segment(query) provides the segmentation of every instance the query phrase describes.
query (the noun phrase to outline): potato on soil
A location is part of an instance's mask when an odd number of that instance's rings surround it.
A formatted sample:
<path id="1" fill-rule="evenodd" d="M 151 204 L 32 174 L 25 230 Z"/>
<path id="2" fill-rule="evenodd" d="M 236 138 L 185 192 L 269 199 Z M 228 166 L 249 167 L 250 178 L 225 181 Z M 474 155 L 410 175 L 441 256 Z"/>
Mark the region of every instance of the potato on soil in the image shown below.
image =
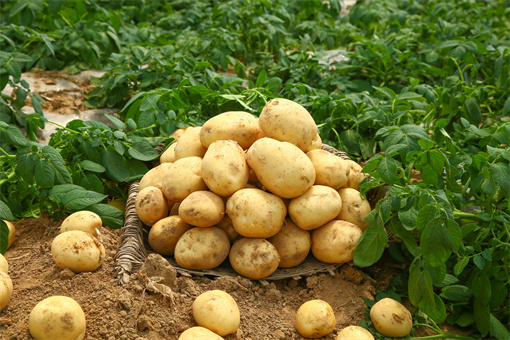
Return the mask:
<path id="1" fill-rule="evenodd" d="M 300 196 L 314 184 L 316 176 L 315 170 L 313 164 L 304 152 L 291 143 L 283 142 L 270 138 L 265 137 L 256 141 L 247 151 L 246 158 L 249 165 L 265 188 L 275 194 L 283 198 L 292 198 Z"/>
<path id="2" fill-rule="evenodd" d="M 231 140 L 235 141 L 240 145 L 242 149 L 248 149 L 255 141 L 263 136 L 262 130 L 260 128 L 256 117 L 246 112 L 240 111 L 228 111 L 230 112 L 225 112 L 211 118 L 203 124 L 200 134 L 200 139 L 203 145 L 208 149 L 212 143 L 218 140 Z"/>
<path id="3" fill-rule="evenodd" d="M 246 237 L 261 238 L 267 238 L 272 236 L 280 231 L 284 223 L 287 209 L 283 201 L 280 197 L 256 188 L 246 188 L 236 191 L 228 200 L 226 206 L 226 212 L 231 219 L 234 227 L 239 234 Z"/>
<path id="4" fill-rule="evenodd" d="M 318 300 L 311 300 L 306 302 L 301 305 L 296 314 L 296 328 L 301 335 L 306 338 L 320 338 L 332 332 L 335 327 L 336 321 L 334 312 L 331 306 L 325 301 L 316 299 Z"/>
<path id="5" fill-rule="evenodd" d="M 277 140 L 292 143 L 302 150 L 310 150 L 317 135 L 317 126 L 314 120 L 308 111 L 301 105 L 288 99 L 278 98 L 273 98 L 264 107 L 259 117 L 259 123 L 260 127 L 266 136 Z"/>
<path id="6" fill-rule="evenodd" d="M 156 187 L 161 190 L 163 185 L 164 180 L 167 178 L 167 174 L 172 164 L 173 163 L 162 163 L 157 166 L 153 168 L 146 172 L 140 181 L 138 188 L 139 192 L 140 191 L 147 187 L 151 186 Z"/>
<path id="7" fill-rule="evenodd" d="M 173 255 L 177 243 L 181 236 L 192 227 L 192 226 L 185 222 L 177 215 L 173 215 L 161 219 L 154 224 L 149 231 L 148 240 L 150 246 L 153 250 L 162 255 Z"/>
<path id="8" fill-rule="evenodd" d="M 222 220 L 225 213 L 225 205 L 223 199 L 218 195 L 209 191 L 195 191 L 189 195 L 180 203 L 178 211 L 179 215 L 182 219 L 182 220 L 191 225 L 201 227 L 209 227 L 218 223 Z"/>
<path id="9" fill-rule="evenodd" d="M 313 230 L 312 235 L 312 244 L 311 249 L 314 256 L 319 260 L 328 263 L 345 263 L 351 261 L 353 258 L 353 254 L 358 241 L 361 236 L 362 232 L 360 228 L 354 224 L 346 221 L 338 220 L 334 220 L 317 229 Z"/>
<path id="10" fill-rule="evenodd" d="M 160 156 L 160 164 L 168 163 L 172 163 L 176 160 L 175 153 L 175 149 L 177 145 L 177 142 L 173 142 L 171 145 L 166 148 Z"/>
<path id="11" fill-rule="evenodd" d="M 219 227 L 225 231 L 228 237 L 230 242 L 232 243 L 240 237 L 240 235 L 236 230 L 233 225 L 233 223 L 231 219 L 228 215 L 229 214 L 225 214 L 223 218 L 220 222 L 215 225 L 215 227 Z"/>
<path id="12" fill-rule="evenodd" d="M 183 158 L 195 156 L 198 157 L 203 157 L 207 149 L 202 144 L 200 140 L 200 135 L 201 127 L 190 127 L 180 137 L 174 150 L 175 160 L 178 160 Z"/>
<path id="13" fill-rule="evenodd" d="M 359 164 L 352 160 L 347 160 L 350 170 L 347 183 L 344 187 L 359 190 L 359 186 L 364 179 L 368 175 L 362 172 L 363 167 Z"/>
<path id="14" fill-rule="evenodd" d="M 51 252 L 54 260 L 58 267 L 62 269 L 68 268 L 77 273 L 94 271 L 100 267 L 105 258 L 105 249 L 102 243 L 97 238 L 86 232 L 77 230 L 71 230 L 57 235 L 53 240 L 51 246 Z"/>
<path id="15" fill-rule="evenodd" d="M 12 281 L 10 277 L 6 272 L 0 271 L 0 312 L 7 306 L 12 296 L 13 292 L 13 285 Z"/>
<path id="16" fill-rule="evenodd" d="M 0 253 L 0 272 L 8 273 L 8 263 L 6 259 L 3 254 Z"/>
<path id="17" fill-rule="evenodd" d="M 89 211 L 80 211 L 73 213 L 66 218 L 65 218 L 60 227 L 60 233 L 72 230 L 80 230 L 88 233 L 98 238 L 98 232 L 100 233 L 102 225 L 102 221 L 101 217 L 97 214 L 93 212 Z"/>
<path id="18" fill-rule="evenodd" d="M 199 326 L 195 326 L 186 330 L 179 336 L 178 340 L 223 340 L 224 338 L 204 327 Z"/>
<path id="19" fill-rule="evenodd" d="M 197 324 L 210 330 L 221 336 L 235 333 L 239 327 L 240 323 L 240 312 L 237 304 L 231 295 L 221 290 L 211 290 L 203 293 L 196 298 L 192 306 L 192 314 Z"/>
<path id="20" fill-rule="evenodd" d="M 347 221 L 356 224 L 363 231 L 367 229 L 368 225 L 365 221 L 365 218 L 371 211 L 370 203 L 365 199 L 362 198 L 360 192 L 354 189 L 350 188 L 339 189 L 338 192 L 340 195 L 342 202 L 342 208 L 340 212 L 337 217 L 337 219 Z"/>
<path id="21" fill-rule="evenodd" d="M 29 331 L 33 338 L 37 340 L 60 340 L 67 339 L 80 340 L 84 338 L 86 329 L 86 320 L 85 315 L 80 305 L 72 298 L 65 296 L 51 296 L 39 302 L 32 310 L 29 317 Z"/>
<path id="22" fill-rule="evenodd" d="M 232 246 L 229 256 L 229 260 L 232 267 L 239 274 L 251 279 L 262 279 L 272 274 L 278 267 L 280 259 L 276 249 L 268 240 L 259 238 L 243 238 L 236 241 Z"/>
<path id="23" fill-rule="evenodd" d="M 156 187 L 150 186 L 143 189 L 136 195 L 135 206 L 136 212 L 141 221 L 146 225 L 151 226 L 159 220 L 167 216 L 169 211 L 168 203 L 161 190 Z"/>
<path id="24" fill-rule="evenodd" d="M 224 230 L 216 227 L 211 227 L 205 228 L 195 227 L 185 232 L 177 242 L 174 253 L 176 261 L 180 266 L 186 269 L 199 270 L 205 270 L 212 269 L 220 265 L 228 256 L 230 248 L 230 243 L 227 235 Z"/>
<path id="25" fill-rule="evenodd" d="M 9 230 L 8 238 L 8 242 L 7 249 L 9 249 L 12 245 L 15 240 L 16 236 L 15 237 L 16 229 L 13 223 L 9 221 L 3 220 L 6 224 Z"/>
<path id="26" fill-rule="evenodd" d="M 313 164 L 316 174 L 315 185 L 325 185 L 333 188 L 337 190 L 346 185 L 349 177 L 350 169 L 348 161 L 345 160 L 325 150 L 319 149 L 308 151 L 307 155 Z"/>
<path id="27" fill-rule="evenodd" d="M 336 340 L 374 340 L 373 336 L 369 331 L 362 327 L 358 326 L 348 326 L 344 328 L 337 334 Z"/>
<path id="28" fill-rule="evenodd" d="M 274 245 L 280 257 L 279 268 L 290 268 L 298 265 L 304 261 L 310 251 L 311 245 L 311 237 L 310 232 L 302 229 L 295 225 L 295 223 L 289 218 L 287 218 L 282 229 L 275 235 L 269 238 L 268 241 Z"/>
<path id="29" fill-rule="evenodd" d="M 317 228 L 336 218 L 340 212 L 342 207 L 342 202 L 339 193 L 334 189 L 330 187 L 321 185 L 314 185 L 307 190 L 304 194 L 291 200 L 288 207 L 288 211 L 291 218 L 298 227 L 304 230 L 312 230 Z"/>
<path id="30" fill-rule="evenodd" d="M 370 317 L 377 331 L 382 334 L 389 337 L 403 337 L 407 335 L 411 332 L 413 323 L 411 314 L 407 308 L 399 302 L 390 298 L 383 298 L 375 303 L 370 310 Z"/>
<path id="31" fill-rule="evenodd" d="M 180 202 L 192 192 L 200 190 L 206 190 L 207 187 L 201 176 L 202 157 L 187 157 L 178 160 L 173 163 L 167 172 L 167 176 L 164 180 L 162 188 L 162 191 L 167 200 L 174 202 Z"/>

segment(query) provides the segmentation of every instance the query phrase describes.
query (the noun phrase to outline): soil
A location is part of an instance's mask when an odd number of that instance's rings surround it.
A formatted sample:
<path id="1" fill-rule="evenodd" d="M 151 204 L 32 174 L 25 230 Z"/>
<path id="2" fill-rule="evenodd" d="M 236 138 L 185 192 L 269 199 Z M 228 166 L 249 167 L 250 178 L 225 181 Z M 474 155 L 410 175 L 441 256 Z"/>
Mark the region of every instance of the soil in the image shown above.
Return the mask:
<path id="1" fill-rule="evenodd" d="M 87 326 L 85 339 L 127 339 L 140 340 L 177 339 L 184 330 L 196 325 L 191 312 L 192 303 L 196 297 L 207 290 L 218 289 L 228 292 L 237 302 L 241 313 L 241 323 L 237 333 L 223 337 L 228 340 L 248 339 L 302 339 L 295 327 L 296 312 L 302 303 L 312 299 L 321 299 L 329 303 L 335 312 L 336 322 L 335 330 L 323 339 L 334 339 L 339 330 L 349 325 L 356 325 L 363 319 L 366 307 L 362 297 L 373 299 L 376 292 L 374 284 L 387 282 L 398 271 L 390 268 L 371 273 L 375 281 L 355 267 L 346 263 L 331 273 L 311 275 L 298 280 L 287 279 L 268 282 L 251 280 L 241 277 L 220 277 L 182 276 L 160 255 L 151 255 L 138 273 L 131 274 L 129 283 L 119 286 L 114 272 L 115 264 L 114 257 L 118 249 L 120 230 L 102 229 L 102 237 L 106 251 L 106 259 L 100 268 L 93 272 L 74 273 L 68 269 L 61 270 L 54 262 L 50 250 L 52 240 L 59 233 L 58 229 L 61 223 L 47 216 L 34 219 L 24 219 L 15 223 L 17 239 L 5 255 L 9 265 L 9 273 L 13 281 L 14 293 L 8 305 L 0 314 L 0 339 L 31 339 L 28 327 L 29 313 L 38 302 L 50 296 L 61 295 L 72 297 L 80 304 L 86 316 Z"/>

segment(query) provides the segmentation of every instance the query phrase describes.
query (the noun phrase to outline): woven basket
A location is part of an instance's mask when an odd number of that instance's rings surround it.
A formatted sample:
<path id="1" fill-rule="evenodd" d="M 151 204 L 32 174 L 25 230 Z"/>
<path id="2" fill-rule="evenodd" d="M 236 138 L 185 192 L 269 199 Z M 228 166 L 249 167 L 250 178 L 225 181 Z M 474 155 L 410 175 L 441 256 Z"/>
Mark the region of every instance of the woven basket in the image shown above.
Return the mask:
<path id="1" fill-rule="evenodd" d="M 116 264 L 115 271 L 116 277 L 119 285 L 127 283 L 131 274 L 139 271 L 149 253 L 154 253 L 148 243 L 148 233 L 150 228 L 142 224 L 136 212 L 135 206 L 136 196 L 138 192 L 139 180 L 131 184 L 129 189 L 125 215 L 125 223 L 121 230 L 120 246 L 115 257 Z M 272 274 L 262 280 L 277 280 L 289 278 L 299 279 L 301 277 L 323 272 L 331 273 L 342 264 L 332 264 L 319 261 L 313 255 L 309 254 L 309 256 L 298 266 L 286 269 L 279 268 Z M 191 270 L 180 267 L 173 256 L 165 256 L 169 263 L 182 275 L 189 276 L 193 275 L 204 276 L 231 276 L 236 277 L 240 275 L 229 265 L 228 259 L 219 266 L 210 270 Z M 373 208 L 376 202 L 386 194 L 385 188 L 376 188 L 367 193 L 367 199 Z M 350 159 L 346 153 L 338 150 L 324 143 L 322 149 L 323 149 L 346 160 Z"/>

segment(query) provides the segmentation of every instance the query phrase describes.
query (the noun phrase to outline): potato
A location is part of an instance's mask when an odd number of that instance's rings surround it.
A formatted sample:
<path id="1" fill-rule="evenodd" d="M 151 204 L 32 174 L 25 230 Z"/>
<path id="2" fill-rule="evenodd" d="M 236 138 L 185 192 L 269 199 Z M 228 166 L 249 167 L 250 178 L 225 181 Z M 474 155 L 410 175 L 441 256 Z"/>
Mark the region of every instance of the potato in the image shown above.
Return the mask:
<path id="1" fill-rule="evenodd" d="M 236 191 L 228 200 L 226 206 L 226 212 L 231 219 L 234 227 L 239 234 L 246 237 L 261 238 L 268 238 L 278 233 L 283 226 L 287 212 L 285 205 L 281 198 L 270 193 L 254 188 L 246 188 Z"/>
<path id="2" fill-rule="evenodd" d="M 0 271 L 0 312 L 7 306 L 12 296 L 13 292 L 13 285 L 12 281 L 10 277 L 6 272 Z"/>
<path id="3" fill-rule="evenodd" d="M 346 221 L 338 220 L 334 220 L 330 222 L 312 232 L 312 244 L 311 249 L 314 256 L 319 260 L 328 263 L 345 263 L 351 261 L 353 258 L 353 254 L 358 241 L 361 236 L 362 232 L 360 228 L 354 224 Z"/>
<path id="4" fill-rule="evenodd" d="M 257 177 L 266 189 L 279 196 L 285 198 L 292 198 L 300 196 L 314 184 L 316 175 L 313 164 L 306 154 L 294 145 L 286 142 L 280 142 L 274 139 L 265 137 L 256 141 L 248 150 L 246 155 L 248 164 L 255 173 Z"/>
<path id="5" fill-rule="evenodd" d="M 240 323 L 240 312 L 237 304 L 231 295 L 221 290 L 211 290 L 203 293 L 196 298 L 192 306 L 192 314 L 197 324 L 210 330 L 221 336 L 235 333 L 239 327 Z"/>
<path id="6" fill-rule="evenodd" d="M 239 274 L 252 279 L 261 279 L 270 275 L 278 268 L 279 262 L 279 255 L 275 247 L 270 242 L 265 239 L 257 238 L 243 238 L 236 241 L 232 246 L 229 256 L 229 260 L 233 269 Z"/>
<path id="7" fill-rule="evenodd" d="M 101 217 L 97 214 L 93 212 L 89 211 L 80 211 L 73 213 L 66 218 L 65 218 L 60 227 L 60 233 L 72 230 L 79 230 L 84 231 L 96 237 L 100 234 L 100 232 L 102 225 L 102 221 Z"/>
<path id="8" fill-rule="evenodd" d="M 181 203 L 173 203 L 173 204 L 169 202 L 169 208 L 171 205 L 170 213 L 169 211 L 169 216 L 178 215 L 178 211 L 180 204 Z"/>
<path id="9" fill-rule="evenodd" d="M 207 149 L 202 144 L 200 140 L 200 135 L 201 127 L 189 127 L 181 136 L 175 147 L 174 151 L 175 161 L 183 158 L 195 156 L 198 157 L 203 157 Z"/>
<path id="10" fill-rule="evenodd" d="M 369 331 L 362 327 L 358 326 L 348 326 L 344 328 L 337 334 L 336 340 L 374 340 L 373 336 Z"/>
<path id="11" fill-rule="evenodd" d="M 8 263 L 6 259 L 3 254 L 0 253 L 0 272 L 8 273 Z"/>
<path id="12" fill-rule="evenodd" d="M 178 211 L 180 217 L 188 224 L 200 227 L 209 227 L 218 223 L 222 220 L 225 213 L 225 205 L 222 198 L 213 192 L 207 191 L 195 191 L 189 195 L 180 203 Z"/>
<path id="13" fill-rule="evenodd" d="M 249 168 L 245 158 L 244 152 L 237 142 L 230 140 L 217 140 L 211 144 L 203 158 L 201 169 L 201 175 L 203 180 L 211 191 L 221 196 L 230 196 L 238 190 L 246 186 L 249 178 Z"/>
<path id="14" fill-rule="evenodd" d="M 296 328 L 301 335 L 306 338 L 320 338 L 330 333 L 334 330 L 336 322 L 334 311 L 330 305 L 326 301 L 315 299 L 317 300 L 311 300 L 304 303 L 300 306 L 296 314 Z"/>
<path id="15" fill-rule="evenodd" d="M 8 242 L 7 249 L 9 249 L 12 245 L 15 240 L 16 236 L 15 237 L 16 229 L 13 223 L 9 221 L 3 220 L 6 224 L 9 230 L 8 238 Z"/>
<path id="16" fill-rule="evenodd" d="M 178 241 L 176 245 L 174 253 L 177 263 L 183 268 L 195 270 L 205 270 L 214 268 L 220 265 L 228 256 L 230 248 L 230 242 L 224 230 L 216 227 L 202 228 L 197 227 L 191 229 L 184 233 Z"/>
<path id="17" fill-rule="evenodd" d="M 350 168 L 349 177 L 348 175 L 348 180 L 344 187 L 351 188 L 358 190 L 359 190 L 359 186 L 363 180 L 368 175 L 362 172 L 363 167 L 359 164 L 352 160 L 347 160 L 347 162 Z"/>
<path id="18" fill-rule="evenodd" d="M 289 218 L 287 218 L 282 229 L 275 235 L 269 238 L 268 241 L 274 245 L 280 257 L 279 268 L 290 268 L 298 265 L 304 261 L 310 251 L 311 243 L 311 239 L 310 232 L 300 228 Z"/>
<path id="19" fill-rule="evenodd" d="M 190 328 L 186 330 L 179 336 L 178 340 L 223 340 L 224 338 L 206 328 L 198 326 L 195 326 Z"/>
<path id="20" fill-rule="evenodd" d="M 135 206 L 136 212 L 142 222 L 149 226 L 151 226 L 159 220 L 167 216 L 169 211 L 168 203 L 161 190 L 156 187 L 150 186 L 141 190 L 136 196 L 135 202 Z"/>
<path id="21" fill-rule="evenodd" d="M 293 144 L 302 150 L 310 150 L 315 139 L 318 133 L 316 123 L 308 111 L 301 105 L 293 101 L 281 98 L 273 98 L 264 107 L 259 117 L 259 123 L 260 127 L 266 136 L 284 142 L 288 142 Z"/>
<path id="22" fill-rule="evenodd" d="M 175 130 L 175 131 L 171 133 L 169 137 L 174 139 L 175 142 L 179 141 L 180 137 L 189 129 L 193 127 L 191 126 L 189 126 L 185 128 L 180 128 Z"/>
<path id="23" fill-rule="evenodd" d="M 363 231 L 367 229 L 368 225 L 364 220 L 367 215 L 371 212 L 371 208 L 369 202 L 365 199 L 362 198 L 360 192 L 354 189 L 350 188 L 339 189 L 338 192 L 340 195 L 342 202 L 342 208 L 340 212 L 337 217 L 337 219 L 347 221 L 356 224 Z"/>
<path id="24" fill-rule="evenodd" d="M 29 331 L 33 338 L 37 340 L 50 340 L 67 339 L 80 340 L 84 338 L 86 329 L 86 320 L 85 315 L 80 305 L 72 298 L 65 296 L 51 296 L 39 302 L 32 310 L 29 317 Z"/>
<path id="25" fill-rule="evenodd" d="M 184 233 L 189 230 L 192 226 L 182 220 L 180 216 L 176 215 L 172 215 L 161 219 L 154 224 L 149 231 L 148 240 L 150 246 L 153 250 L 162 255 L 173 255 L 177 242 Z"/>
<path id="26" fill-rule="evenodd" d="M 156 187 L 161 190 L 163 185 L 163 183 L 172 164 L 173 163 L 161 163 L 161 164 L 151 169 L 147 172 L 145 174 L 140 181 L 138 188 L 139 192 L 140 191 L 149 186 Z"/>
<path id="27" fill-rule="evenodd" d="M 312 144 L 308 147 L 303 149 L 304 152 L 307 153 L 312 150 L 319 149 L 321 149 L 323 144 L 320 136 L 317 132 L 317 134 L 312 141 Z"/>
<path id="28" fill-rule="evenodd" d="M 377 331 L 382 334 L 389 337 L 403 337 L 407 335 L 411 332 L 413 323 L 411 313 L 399 302 L 390 298 L 383 298 L 373 305 L 370 311 L 370 317 Z"/>
<path id="29" fill-rule="evenodd" d="M 58 267 L 62 269 L 68 268 L 77 273 L 94 271 L 100 267 L 105 258 L 105 249 L 101 242 L 95 237 L 88 233 L 78 230 L 71 230 L 57 235 L 53 240 L 51 246 L 51 252 L 54 260 Z"/>
<path id="30" fill-rule="evenodd" d="M 307 155 L 313 164 L 316 174 L 316 179 L 314 184 L 319 185 L 325 185 L 333 188 L 337 190 L 346 185 L 350 171 L 349 162 L 325 150 L 319 149 L 308 151 Z"/>
<path id="31" fill-rule="evenodd" d="M 218 140 L 231 140 L 235 141 L 240 145 L 242 149 L 248 149 L 255 141 L 263 136 L 262 130 L 260 129 L 257 118 L 247 112 L 239 111 L 228 111 L 230 112 L 225 112 L 211 118 L 203 124 L 202 129 L 200 132 L 200 139 L 203 145 L 208 149 L 212 143 Z"/>
<path id="32" fill-rule="evenodd" d="M 201 170 L 202 158 L 198 157 L 188 157 L 175 161 L 166 173 L 167 175 L 163 182 L 162 191 L 167 200 L 174 202 L 180 202 L 192 192 L 200 190 L 206 190 L 207 187 L 201 176 Z"/>
<path id="33" fill-rule="evenodd" d="M 291 218 L 298 227 L 304 230 L 311 230 L 319 227 L 336 218 L 340 212 L 342 207 L 342 202 L 339 193 L 334 189 L 330 187 L 321 185 L 314 185 L 307 190 L 304 194 L 291 200 L 289 204 L 288 211 Z"/>
<path id="34" fill-rule="evenodd" d="M 177 145 L 177 142 L 174 142 L 168 146 L 163 152 L 160 156 L 160 160 L 159 158 L 160 164 L 170 163 L 173 163 L 176 159 L 175 153 L 175 149 Z"/>
<path id="35" fill-rule="evenodd" d="M 231 219 L 228 215 L 229 214 L 225 214 L 223 218 L 220 222 L 215 225 L 215 227 L 219 227 L 225 231 L 228 237 L 230 242 L 232 243 L 240 237 L 240 235 L 236 230 L 233 225 L 233 223 Z"/>

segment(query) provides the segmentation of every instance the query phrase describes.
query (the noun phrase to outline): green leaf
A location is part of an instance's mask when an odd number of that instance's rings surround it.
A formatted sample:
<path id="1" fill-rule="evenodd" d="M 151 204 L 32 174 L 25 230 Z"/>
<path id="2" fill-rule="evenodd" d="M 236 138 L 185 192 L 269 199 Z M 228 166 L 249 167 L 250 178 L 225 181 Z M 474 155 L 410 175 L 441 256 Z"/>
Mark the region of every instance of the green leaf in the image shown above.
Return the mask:
<path id="1" fill-rule="evenodd" d="M 490 329 L 490 317 L 491 315 L 489 306 L 487 301 L 485 301 L 479 298 L 475 298 L 474 303 L 474 318 L 478 329 L 483 337 L 487 335 Z"/>
<path id="2" fill-rule="evenodd" d="M 51 13 L 56 14 L 60 9 L 65 0 L 48 0 L 48 5 L 51 12 Z"/>
<path id="3" fill-rule="evenodd" d="M 374 86 L 373 88 L 378 92 L 382 93 L 384 95 L 390 99 L 390 100 L 395 98 L 396 96 L 395 92 L 389 88 L 385 87 L 381 88 L 381 87 Z"/>
<path id="4" fill-rule="evenodd" d="M 446 318 L 446 306 L 442 300 L 437 294 L 433 293 L 434 304 L 430 304 L 424 301 L 419 304 L 418 303 L 418 307 L 433 320 L 439 324 L 443 322 Z"/>
<path id="5" fill-rule="evenodd" d="M 459 302 L 468 300 L 472 295 L 473 297 L 473 291 L 469 288 L 465 286 L 461 285 L 451 285 L 443 288 L 441 293 L 441 297 L 447 299 L 451 301 L 455 301 Z"/>
<path id="6" fill-rule="evenodd" d="M 479 125 L 481 123 L 482 117 L 478 101 L 473 97 L 469 97 L 471 98 L 466 99 L 465 105 L 466 105 L 467 112 L 471 122 L 475 124 L 475 125 Z"/>
<path id="7" fill-rule="evenodd" d="M 399 162 L 392 158 L 384 157 L 379 163 L 377 169 L 381 177 L 386 183 L 391 184 L 395 183 L 396 182 L 398 178 L 397 174 L 397 170 L 400 164 Z"/>
<path id="8" fill-rule="evenodd" d="M 35 176 L 35 180 L 37 184 L 43 188 L 49 188 L 54 185 L 54 181 L 55 175 L 54 170 L 48 162 L 44 159 L 38 158 L 35 162 L 34 166 Z"/>
<path id="9" fill-rule="evenodd" d="M 126 124 L 119 119 L 111 115 L 107 114 L 105 114 L 105 118 L 106 117 L 113 123 L 116 128 L 123 130 L 127 128 Z"/>
<path id="10" fill-rule="evenodd" d="M 496 182 L 501 188 L 506 197 L 509 197 L 510 193 L 510 165 L 500 162 L 494 164 L 490 164 L 490 173 Z"/>
<path id="11" fill-rule="evenodd" d="M 436 219 L 437 209 L 434 205 L 430 204 L 428 204 L 421 208 L 417 216 L 416 221 L 416 225 L 418 229 L 418 230 L 423 231 L 423 230 L 428 223 L 433 220 Z"/>
<path id="12" fill-rule="evenodd" d="M 510 114 L 510 95 L 505 102 L 503 109 L 503 115 L 505 116 L 509 116 Z"/>
<path id="13" fill-rule="evenodd" d="M 402 210 L 398 211 L 398 216 L 401 223 L 404 228 L 410 231 L 415 229 L 416 227 L 417 217 L 419 212 L 416 208 L 412 207 L 409 209 L 404 211 Z"/>
<path id="14" fill-rule="evenodd" d="M 464 257 L 455 264 L 454 268 L 454 272 L 455 276 L 459 276 L 462 272 L 469 262 L 469 258 L 465 257 Z"/>
<path id="15" fill-rule="evenodd" d="M 415 257 L 418 252 L 418 245 L 414 234 L 410 231 L 403 227 L 403 224 L 399 222 L 395 219 L 392 219 L 389 225 L 389 230 L 403 241 L 407 248 L 410 253 Z"/>
<path id="16" fill-rule="evenodd" d="M 450 235 L 446 226 L 441 220 L 433 219 L 428 222 L 422 233 L 420 241 L 420 247 L 427 261 L 434 267 L 444 264 L 451 254 L 454 248 L 454 244 L 451 235 Z"/>
<path id="17" fill-rule="evenodd" d="M 144 111 L 149 110 L 158 111 L 158 107 L 157 103 L 159 99 L 162 95 L 157 93 L 153 94 L 152 94 L 146 98 L 145 99 L 140 106 L 139 111 Z"/>
<path id="18" fill-rule="evenodd" d="M 58 151 L 54 148 L 48 145 L 45 146 L 43 146 L 41 150 L 51 166 L 52 166 L 54 174 L 56 180 L 55 183 L 58 184 L 72 184 L 72 179 L 67 168 L 64 160 Z"/>
<path id="19" fill-rule="evenodd" d="M 102 150 L 101 154 L 102 162 L 106 170 L 107 175 L 115 181 L 119 183 L 125 181 L 129 176 L 129 166 L 125 158 L 118 153 L 112 146 L 108 146 L 107 148 Z"/>
<path id="20" fill-rule="evenodd" d="M 366 267 L 371 265 L 378 261 L 382 255 L 388 240 L 388 236 L 381 220 L 379 218 L 378 221 L 375 225 L 371 225 L 364 231 L 359 240 L 355 249 L 353 258 L 355 265 L 362 267 Z"/>
<path id="21" fill-rule="evenodd" d="M 0 218 L 0 252 L 1 254 L 5 254 L 6 249 L 7 251 L 8 241 L 9 229 L 7 225 L 2 218 L 1 220 Z"/>
<path id="22" fill-rule="evenodd" d="M 435 306 L 435 302 L 433 290 L 432 280 L 429 273 L 426 271 L 421 270 L 418 264 L 411 269 L 409 278 L 408 283 L 408 287 L 409 297 L 412 303 L 417 306 L 423 303 L 429 304 L 433 307 Z"/>
<path id="23" fill-rule="evenodd" d="M 7 205 L 6 203 L 1 200 L 0 201 L 0 219 L 9 221 L 13 221 L 14 219 L 14 218 L 10 209 Z"/>
<path id="24" fill-rule="evenodd" d="M 444 164 L 445 160 L 443 155 L 440 150 L 435 149 L 427 152 L 427 159 L 431 167 L 436 173 L 441 174 L 444 172 Z"/>
<path id="25" fill-rule="evenodd" d="M 510 339 L 510 333 L 507 326 L 503 325 L 491 312 L 490 317 L 490 334 L 494 337 L 501 340 L 506 340 Z"/>
<path id="26" fill-rule="evenodd" d="M 100 202 L 104 200 L 107 196 L 93 191 L 86 190 L 79 186 L 71 184 L 64 184 L 55 186 L 50 190 L 50 199 L 51 199 L 63 205 L 66 209 L 73 210 L 80 210 L 84 209 L 89 206 Z"/>
<path id="27" fill-rule="evenodd" d="M 144 139 L 138 139 L 128 147 L 128 154 L 132 157 L 138 160 L 145 161 L 150 161 L 155 159 L 159 157 L 159 155 L 149 143 Z"/>
<path id="28" fill-rule="evenodd" d="M 277 91 L 280 87 L 282 84 L 282 79 L 278 77 L 271 77 L 268 82 L 266 86 L 266 88 L 270 91 Z"/>
<path id="29" fill-rule="evenodd" d="M 118 229 L 124 226 L 124 213 L 119 209 L 107 204 L 94 204 L 87 207 L 86 210 L 92 211 L 100 216 L 103 223 L 105 225 L 112 229 Z"/>
<path id="30" fill-rule="evenodd" d="M 471 288 L 475 297 L 479 300 L 488 302 L 490 298 L 492 290 L 491 287 L 491 283 L 487 275 L 484 271 L 478 270 L 471 281 Z"/>
<path id="31" fill-rule="evenodd" d="M 83 160 L 80 164 L 83 169 L 89 171 L 90 171 L 98 173 L 102 173 L 106 171 L 106 170 L 102 165 L 89 160 Z"/>
<path id="32" fill-rule="evenodd" d="M 29 184 L 32 184 L 34 177 L 35 162 L 34 162 L 38 155 L 31 154 L 25 152 L 16 155 L 17 159 L 16 171 L 23 179 L 23 180 Z"/>
<path id="33" fill-rule="evenodd" d="M 267 74 L 264 68 L 259 74 L 256 81 L 256 86 L 257 88 L 261 88 L 263 86 L 267 79 Z"/>
<path id="34" fill-rule="evenodd" d="M 20 130 L 14 125 L 8 125 L 5 129 L 0 127 L 0 137 L 6 141 L 17 146 L 26 146 L 27 144 L 27 140 Z"/>

